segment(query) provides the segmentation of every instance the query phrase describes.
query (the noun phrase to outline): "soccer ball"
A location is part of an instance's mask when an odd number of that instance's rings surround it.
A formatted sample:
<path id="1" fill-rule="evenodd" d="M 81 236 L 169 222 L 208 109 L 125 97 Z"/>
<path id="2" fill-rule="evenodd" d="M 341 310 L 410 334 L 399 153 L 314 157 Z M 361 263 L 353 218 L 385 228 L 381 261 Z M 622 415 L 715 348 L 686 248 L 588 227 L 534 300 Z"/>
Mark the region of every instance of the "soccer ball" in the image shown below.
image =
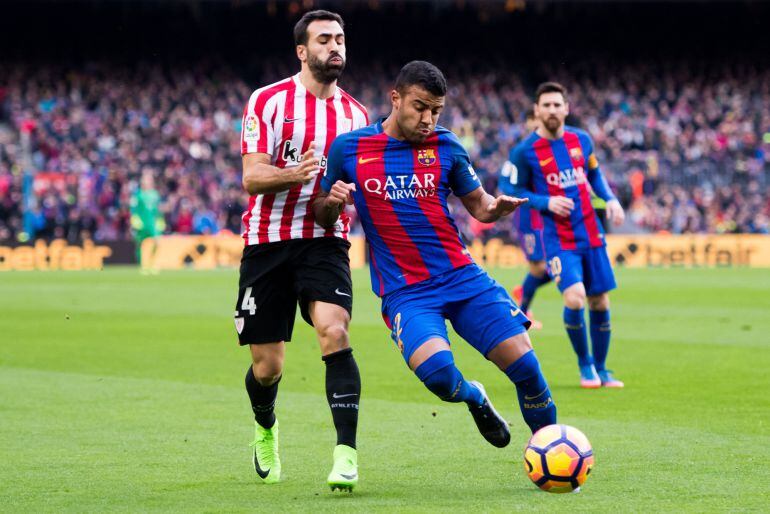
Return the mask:
<path id="1" fill-rule="evenodd" d="M 525 469 L 530 479 L 542 490 L 554 493 L 565 493 L 574 491 L 584 483 L 594 464 L 594 457 L 592 448 L 586 436 L 579 430 L 571 426 L 554 424 L 541 428 L 530 439 L 525 449 L 524 456 Z"/>

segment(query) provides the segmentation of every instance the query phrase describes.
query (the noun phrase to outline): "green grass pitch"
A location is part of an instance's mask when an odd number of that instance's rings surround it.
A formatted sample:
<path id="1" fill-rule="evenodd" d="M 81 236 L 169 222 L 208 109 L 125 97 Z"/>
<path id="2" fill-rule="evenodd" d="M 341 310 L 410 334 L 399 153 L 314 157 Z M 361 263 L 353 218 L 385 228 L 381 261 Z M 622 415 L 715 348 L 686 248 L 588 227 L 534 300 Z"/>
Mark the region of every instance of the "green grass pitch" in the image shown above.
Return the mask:
<path id="1" fill-rule="evenodd" d="M 247 350 L 237 347 L 232 319 L 237 272 L 169 272 L 142 277 L 135 268 L 97 272 L 35 272 L 0 274 L 0 510 L 7 512 L 228 512 L 339 511 L 362 512 L 530 511 L 641 512 L 767 511 L 770 494 L 770 278 L 769 270 L 617 270 L 621 288 L 612 294 L 613 342 L 609 364 L 626 383 L 626 390 L 579 390 L 575 360 L 561 325 L 561 302 L 552 285 L 541 290 L 533 305 L 545 328 L 531 334 L 559 410 L 559 420 L 584 430 L 594 446 L 597 466 L 579 495 L 552 495 L 537 490 L 525 476 L 521 453 L 528 436 L 516 404 L 513 386 L 493 366 L 455 337 L 453 346 L 459 366 L 467 378 L 483 381 L 498 409 L 513 423 L 511 446 L 499 451 L 482 440 L 464 406 L 438 402 L 408 371 L 381 320 L 366 271 L 355 272 L 355 304 L 351 337 L 364 382 L 358 435 L 361 482 L 354 494 L 332 494 L 325 484 L 335 438 L 324 394 L 324 371 L 313 332 L 299 320 L 287 352 L 287 363 L 278 398 L 284 476 L 280 485 L 257 485 L 248 446 L 253 434 L 253 422 L 242 380 L 249 361 Z M 492 271 L 508 287 L 521 278 L 523 269 Z"/>

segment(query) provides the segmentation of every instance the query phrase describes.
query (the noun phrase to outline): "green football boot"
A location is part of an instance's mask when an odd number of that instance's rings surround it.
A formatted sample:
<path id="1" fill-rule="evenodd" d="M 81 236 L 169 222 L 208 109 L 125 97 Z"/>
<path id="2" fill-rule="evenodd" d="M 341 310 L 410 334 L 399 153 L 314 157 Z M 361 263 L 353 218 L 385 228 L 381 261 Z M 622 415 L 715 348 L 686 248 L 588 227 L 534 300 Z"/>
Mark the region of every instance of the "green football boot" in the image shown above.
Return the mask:
<path id="1" fill-rule="evenodd" d="M 278 449 L 278 438 L 279 428 L 277 419 L 272 428 L 266 429 L 255 422 L 255 436 L 254 440 L 250 445 L 253 449 L 253 464 L 256 472 L 261 481 L 266 484 L 271 484 L 276 483 L 280 480 L 281 466 Z"/>
<path id="2" fill-rule="evenodd" d="M 357 450 L 347 445 L 337 445 L 334 450 L 333 455 L 334 462 L 332 471 L 330 473 L 327 480 L 332 491 L 337 490 L 351 492 L 358 482 L 357 457 Z"/>

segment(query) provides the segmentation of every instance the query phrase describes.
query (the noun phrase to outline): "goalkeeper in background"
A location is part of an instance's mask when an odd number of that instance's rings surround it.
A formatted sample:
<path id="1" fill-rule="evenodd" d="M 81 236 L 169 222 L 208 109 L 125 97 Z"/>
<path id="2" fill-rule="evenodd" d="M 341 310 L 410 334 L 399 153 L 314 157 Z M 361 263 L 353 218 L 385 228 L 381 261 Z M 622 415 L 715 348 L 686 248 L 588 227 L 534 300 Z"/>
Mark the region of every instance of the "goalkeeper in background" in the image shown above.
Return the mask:
<path id="1" fill-rule="evenodd" d="M 154 185 L 154 180 L 152 174 L 148 172 L 144 172 L 141 177 L 139 189 L 133 192 L 130 203 L 131 221 L 136 247 L 137 259 L 144 272 L 148 267 L 149 261 L 145 263 L 142 259 L 142 243 L 145 239 L 156 237 L 162 233 L 165 228 L 165 223 L 160 211 L 160 196 Z"/>

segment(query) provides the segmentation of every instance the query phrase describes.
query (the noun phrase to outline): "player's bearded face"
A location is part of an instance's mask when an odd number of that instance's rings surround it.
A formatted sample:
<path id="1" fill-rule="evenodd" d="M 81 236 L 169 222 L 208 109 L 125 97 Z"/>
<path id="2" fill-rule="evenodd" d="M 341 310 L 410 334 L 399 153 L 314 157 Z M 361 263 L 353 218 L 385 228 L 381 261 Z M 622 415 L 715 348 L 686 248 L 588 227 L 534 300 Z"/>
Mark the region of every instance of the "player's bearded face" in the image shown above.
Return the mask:
<path id="1" fill-rule="evenodd" d="M 422 143 L 434 132 L 441 112 L 444 106 L 444 97 L 434 95 L 419 86 L 409 86 L 402 94 L 396 93 L 393 100 L 393 106 L 397 113 L 397 121 L 400 131 L 409 142 L 416 143 Z"/>
<path id="2" fill-rule="evenodd" d="M 345 58 L 346 54 L 345 37 L 341 27 L 336 21 L 320 20 L 311 23 L 308 27 L 308 41 L 305 47 L 307 65 L 315 80 L 324 84 L 329 84 L 337 80 L 341 75 L 346 63 Z"/>
<path id="3" fill-rule="evenodd" d="M 550 132 L 555 132 L 559 130 L 564 123 L 569 111 L 568 106 L 562 94 L 557 92 L 552 93 L 545 93 L 541 95 L 539 100 L 535 107 L 535 113 L 537 118 L 546 130 Z"/>
<path id="4" fill-rule="evenodd" d="M 322 58 L 309 52 L 307 63 L 310 70 L 316 80 L 321 83 L 328 84 L 334 82 L 340 77 L 345 66 L 345 58 L 343 53 L 342 55 L 335 51 L 330 54 L 325 60 Z"/>

